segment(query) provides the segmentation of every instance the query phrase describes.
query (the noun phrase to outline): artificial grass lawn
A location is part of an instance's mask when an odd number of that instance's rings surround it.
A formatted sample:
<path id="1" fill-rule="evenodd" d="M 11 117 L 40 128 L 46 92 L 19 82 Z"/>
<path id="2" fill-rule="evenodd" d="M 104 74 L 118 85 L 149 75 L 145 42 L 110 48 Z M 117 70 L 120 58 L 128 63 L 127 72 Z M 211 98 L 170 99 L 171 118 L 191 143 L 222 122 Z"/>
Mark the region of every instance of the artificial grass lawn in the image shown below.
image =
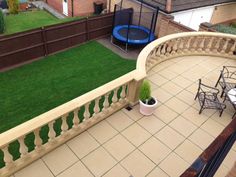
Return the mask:
<path id="1" fill-rule="evenodd" d="M 81 18 L 82 17 L 68 18 L 62 19 L 58 19 L 47 12 L 43 10 L 37 10 L 35 11 L 21 12 L 15 15 L 8 15 L 5 17 L 5 21 L 6 25 L 4 34 L 10 34 L 18 32 L 20 32 L 36 28 L 64 22 L 69 21 L 70 21 Z"/>
<path id="2" fill-rule="evenodd" d="M 126 73 L 135 69 L 136 62 L 133 60 L 126 60 L 115 54 L 97 42 L 93 41 L 78 47 L 53 55 L 32 63 L 0 74 L 0 81 L 1 85 L 0 90 L 0 123 L 0 133 L 5 131 L 31 119 L 34 117 L 52 109 L 81 95 L 123 75 Z M 19 146 L 17 142 L 10 145 L 10 150 L 15 159 L 19 157 L 18 146 Z M 27 137 L 26 143 L 32 151 L 33 147 L 33 136 L 32 134 Z M 47 140 L 48 127 L 46 125 L 41 133 L 41 136 L 45 143 Z M 55 127 L 59 134 L 61 121 L 58 121 Z M 1 152 L 0 153 L 0 167 L 4 165 Z M 71 126 L 72 118 L 71 114 L 69 121 Z"/>

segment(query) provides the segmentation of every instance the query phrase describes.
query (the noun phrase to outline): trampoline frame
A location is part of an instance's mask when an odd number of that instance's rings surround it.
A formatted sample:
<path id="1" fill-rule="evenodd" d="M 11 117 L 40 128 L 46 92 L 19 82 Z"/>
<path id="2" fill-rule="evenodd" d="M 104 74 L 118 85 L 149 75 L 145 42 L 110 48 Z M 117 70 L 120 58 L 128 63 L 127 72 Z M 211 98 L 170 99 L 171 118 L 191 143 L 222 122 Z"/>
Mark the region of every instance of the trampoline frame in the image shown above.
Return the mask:
<path id="1" fill-rule="evenodd" d="M 149 29 L 146 27 L 140 25 L 141 21 L 143 4 L 142 0 L 140 3 L 140 8 L 138 21 L 138 25 L 136 25 L 132 24 L 133 13 L 134 13 L 132 8 L 126 9 L 122 9 L 123 0 L 121 1 L 121 5 L 119 7 L 116 3 L 114 10 L 113 23 L 112 28 L 111 43 L 122 50 L 126 52 L 128 51 L 128 45 L 144 45 L 149 43 L 155 39 L 155 34 L 154 36 L 155 30 L 155 28 L 157 20 L 159 10 L 158 6 L 155 10 L 157 12 L 153 11 L 152 16 L 150 27 Z M 130 39 L 129 36 L 129 32 L 131 28 L 139 29 L 147 33 L 149 37 L 141 40 Z M 121 13 L 123 12 L 121 11 L 128 13 L 128 24 L 120 25 L 115 25 L 116 21 L 116 16 L 118 12 Z M 125 37 L 119 34 L 119 30 L 123 29 L 126 28 L 127 28 L 127 36 Z M 125 49 L 114 43 L 114 38 L 122 43 L 125 43 Z M 116 9 L 120 7 L 120 9 L 118 10 Z M 154 8 L 152 7 L 151 7 L 152 9 Z"/>

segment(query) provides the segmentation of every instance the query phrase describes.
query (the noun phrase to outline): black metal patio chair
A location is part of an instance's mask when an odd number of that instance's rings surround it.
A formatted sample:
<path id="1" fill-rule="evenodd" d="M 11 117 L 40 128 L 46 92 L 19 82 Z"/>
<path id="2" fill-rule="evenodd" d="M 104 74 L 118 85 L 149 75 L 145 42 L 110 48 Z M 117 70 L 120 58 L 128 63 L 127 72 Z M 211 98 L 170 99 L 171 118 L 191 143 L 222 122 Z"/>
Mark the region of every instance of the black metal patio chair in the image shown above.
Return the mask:
<path id="1" fill-rule="evenodd" d="M 222 69 L 219 77 L 216 83 L 215 87 L 219 86 L 217 85 L 219 84 L 222 89 L 221 96 L 222 98 L 224 95 L 224 102 L 226 98 L 227 100 L 227 96 L 226 96 L 229 90 L 231 90 L 231 89 L 236 87 L 236 67 L 234 66 L 223 66 L 223 69 Z"/>
<path id="2" fill-rule="evenodd" d="M 223 112 L 226 107 L 226 105 L 220 102 L 218 98 L 219 89 L 213 87 L 207 86 L 209 85 L 202 84 L 201 79 L 199 79 L 199 85 L 197 93 L 195 97 L 195 101 L 198 97 L 198 100 L 200 105 L 200 109 L 199 114 L 201 114 L 204 109 L 214 109 L 219 110 L 220 114 L 220 118 Z"/>

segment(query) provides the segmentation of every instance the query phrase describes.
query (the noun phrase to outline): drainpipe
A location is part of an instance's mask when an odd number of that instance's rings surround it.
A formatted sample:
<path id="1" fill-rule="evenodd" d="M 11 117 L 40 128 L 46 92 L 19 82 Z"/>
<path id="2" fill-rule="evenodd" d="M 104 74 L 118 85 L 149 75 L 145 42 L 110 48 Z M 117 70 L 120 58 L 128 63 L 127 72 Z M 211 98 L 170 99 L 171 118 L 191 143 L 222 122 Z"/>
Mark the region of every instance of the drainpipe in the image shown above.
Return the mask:
<path id="1" fill-rule="evenodd" d="M 166 5 L 166 10 L 168 13 L 171 12 L 172 8 L 172 0 L 167 0 Z"/>
<path id="2" fill-rule="evenodd" d="M 109 0 L 109 6 L 108 11 L 110 14 L 111 10 L 110 12 L 111 8 L 111 0 Z"/>
<path id="3" fill-rule="evenodd" d="M 71 4 L 72 8 L 71 6 L 72 12 L 72 17 L 74 17 L 74 0 L 71 0 Z"/>

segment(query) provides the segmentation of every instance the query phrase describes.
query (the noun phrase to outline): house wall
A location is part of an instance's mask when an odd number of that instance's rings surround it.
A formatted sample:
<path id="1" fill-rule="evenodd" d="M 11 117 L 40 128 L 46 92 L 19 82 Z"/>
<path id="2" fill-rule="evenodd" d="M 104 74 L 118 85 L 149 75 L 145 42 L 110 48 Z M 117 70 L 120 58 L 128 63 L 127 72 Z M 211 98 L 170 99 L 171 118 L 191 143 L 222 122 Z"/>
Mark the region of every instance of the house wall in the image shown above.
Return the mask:
<path id="1" fill-rule="evenodd" d="M 74 1 L 74 16 L 84 16 L 92 14 L 94 11 L 93 3 L 99 0 L 75 0 Z M 63 14 L 63 0 L 47 0 L 48 4 L 54 8 L 58 11 Z M 72 0 L 68 0 L 68 16 L 72 17 Z M 106 0 L 100 0 L 99 1 L 104 3 L 104 7 L 106 7 Z"/>
<path id="2" fill-rule="evenodd" d="M 199 25 L 204 22 L 210 22 L 214 10 L 214 6 L 210 6 L 208 7 L 200 8 L 184 11 L 179 12 L 170 14 L 174 16 L 174 21 L 175 21 L 181 24 L 189 27 L 195 30 L 197 30 L 199 29 Z"/>
<path id="3" fill-rule="evenodd" d="M 236 3 L 229 3 L 231 4 L 220 5 L 215 7 L 212 17 L 210 21 L 213 24 L 224 23 L 224 22 L 236 19 Z"/>

